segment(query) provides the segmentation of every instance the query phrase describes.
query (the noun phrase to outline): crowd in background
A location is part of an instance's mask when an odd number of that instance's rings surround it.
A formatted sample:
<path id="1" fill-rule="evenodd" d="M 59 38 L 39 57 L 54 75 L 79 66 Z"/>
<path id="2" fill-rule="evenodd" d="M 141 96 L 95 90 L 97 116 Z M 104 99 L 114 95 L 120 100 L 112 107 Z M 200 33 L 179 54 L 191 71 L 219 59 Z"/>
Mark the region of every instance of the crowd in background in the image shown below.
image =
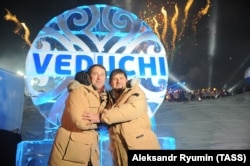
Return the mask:
<path id="1" fill-rule="evenodd" d="M 223 97 L 239 94 L 249 91 L 250 91 L 250 88 L 247 88 L 239 87 L 237 88 L 236 88 L 232 91 L 229 92 L 228 90 L 224 89 L 208 88 L 200 89 L 191 91 L 187 91 L 182 88 L 174 89 L 168 89 L 166 93 L 166 97 L 165 99 L 170 102 L 175 101 L 198 101 L 208 99 L 217 99 Z"/>

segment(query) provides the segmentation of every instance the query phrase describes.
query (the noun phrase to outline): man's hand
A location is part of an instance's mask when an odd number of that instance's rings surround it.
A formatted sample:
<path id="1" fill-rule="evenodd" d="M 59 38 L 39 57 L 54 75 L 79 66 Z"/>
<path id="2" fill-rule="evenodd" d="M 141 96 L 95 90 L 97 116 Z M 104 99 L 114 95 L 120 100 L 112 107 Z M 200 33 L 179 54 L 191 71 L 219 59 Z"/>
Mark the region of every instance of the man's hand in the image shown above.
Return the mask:
<path id="1" fill-rule="evenodd" d="M 97 113 L 84 112 L 82 115 L 82 119 L 87 120 L 89 120 L 91 124 L 96 123 L 100 123 L 100 115 L 101 114 Z"/>

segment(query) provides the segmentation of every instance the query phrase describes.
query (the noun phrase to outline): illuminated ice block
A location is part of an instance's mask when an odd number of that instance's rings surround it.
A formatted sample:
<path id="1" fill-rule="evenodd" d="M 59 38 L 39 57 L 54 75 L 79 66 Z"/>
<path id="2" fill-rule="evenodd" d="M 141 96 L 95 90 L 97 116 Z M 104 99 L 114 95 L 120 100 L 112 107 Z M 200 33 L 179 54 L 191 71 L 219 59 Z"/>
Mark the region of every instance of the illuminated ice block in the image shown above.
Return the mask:
<path id="1" fill-rule="evenodd" d="M 176 149 L 176 145 L 175 140 L 173 137 L 158 137 L 159 143 L 160 141 L 161 149 L 164 150 L 175 150 Z"/>
<path id="2" fill-rule="evenodd" d="M 47 166 L 49 157 L 53 142 L 53 140 L 42 140 L 38 141 L 23 141 L 18 144 L 17 152 L 16 157 L 16 166 Z M 104 137 L 103 141 L 100 141 L 100 158 L 101 166 L 105 166 L 112 165 L 111 155 L 110 154 L 108 150 L 109 143 L 106 137 L 105 139 Z"/>
<path id="3" fill-rule="evenodd" d="M 42 140 L 38 141 L 23 141 L 18 144 L 18 147 L 16 157 L 16 166 L 47 166 L 49 155 L 53 142 L 53 140 Z M 100 158 L 101 166 L 108 166 L 112 165 L 112 162 L 111 155 L 108 149 L 109 147 L 109 137 L 105 136 L 101 138 L 99 143 L 100 145 Z M 165 150 L 174 150 L 175 148 L 175 139 L 171 137 L 158 137 L 159 141 L 161 145 L 161 148 Z"/>
<path id="4" fill-rule="evenodd" d="M 16 166 L 47 166 L 49 154 L 53 143 L 53 140 L 42 140 L 38 141 L 23 141 L 18 144 L 17 152 L 16 157 Z"/>
<path id="5" fill-rule="evenodd" d="M 11 165 L 15 163 L 15 156 L 18 142 L 22 141 L 19 132 L 21 127 L 23 114 L 24 92 L 24 78 L 21 76 L 7 70 L 0 68 L 0 149 L 1 147 L 0 154 L 1 152 L 0 161 L 0 165 L 7 165 L 5 166 Z"/>
<path id="6" fill-rule="evenodd" d="M 15 130 L 19 131 L 21 126 L 23 113 L 24 93 L 24 79 L 23 77 L 9 71 L 0 68 L 0 129 L 11 131 Z"/>
<path id="7" fill-rule="evenodd" d="M 17 148 L 16 161 L 16 166 L 47 166 L 49 156 L 52 146 L 57 129 L 52 125 L 45 119 L 45 129 L 44 127 L 45 136 L 44 140 L 30 141 L 24 141 L 19 143 Z M 112 160 L 111 155 L 108 149 L 109 149 L 109 144 L 110 144 L 107 126 L 103 125 L 99 125 L 99 132 L 100 138 L 99 142 L 100 152 L 100 166 L 111 166 L 112 164 Z M 175 144 L 175 139 L 172 137 L 158 137 L 159 142 L 161 146 L 161 149 L 166 150 L 172 150 L 176 149 Z M 156 125 L 153 117 L 152 122 L 153 125 L 156 129 Z"/>

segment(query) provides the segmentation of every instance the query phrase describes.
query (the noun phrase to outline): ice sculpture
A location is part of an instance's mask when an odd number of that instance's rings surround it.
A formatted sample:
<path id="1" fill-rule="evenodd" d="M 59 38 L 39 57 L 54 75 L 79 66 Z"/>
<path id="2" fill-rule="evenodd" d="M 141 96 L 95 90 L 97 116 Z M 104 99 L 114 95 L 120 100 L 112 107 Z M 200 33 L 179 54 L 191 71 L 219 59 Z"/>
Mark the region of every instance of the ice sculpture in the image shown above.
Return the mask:
<path id="1" fill-rule="evenodd" d="M 147 95 L 147 99 L 149 111 L 149 116 L 153 119 L 156 112 L 165 98 L 168 80 L 168 67 L 165 49 L 159 38 L 148 25 L 134 14 L 121 8 L 100 4 L 97 5 L 81 6 L 68 10 L 61 14 L 53 18 L 43 27 L 34 40 L 28 53 L 26 63 L 26 77 L 27 87 L 32 98 L 33 103 L 44 117 L 46 121 L 45 129 L 46 137 L 44 141 L 38 141 L 24 142 L 20 144 L 20 154 L 17 155 L 18 161 L 17 165 L 27 164 L 27 162 L 33 162 L 33 165 L 40 164 L 45 162 L 44 156 L 48 155 L 48 151 L 43 151 L 42 144 L 44 143 L 48 147 L 52 144 L 55 132 L 60 123 L 62 112 L 64 108 L 64 101 L 68 94 L 66 87 L 77 71 L 85 70 L 94 63 L 102 64 L 106 67 L 108 74 L 115 68 L 121 68 L 125 70 L 129 79 L 136 77 L 141 79 L 140 85 Z M 110 161 L 110 155 L 106 155 L 109 141 L 107 134 L 103 134 L 100 139 L 101 157 L 101 166 Z M 169 138 L 159 137 L 163 149 L 174 149 L 175 145 L 174 138 Z M 39 156 L 36 156 L 37 153 L 32 153 L 36 148 L 41 150 Z M 110 88 L 107 80 L 106 85 L 106 89 Z M 105 131 L 100 132 L 107 133 Z"/>
<path id="2" fill-rule="evenodd" d="M 153 117 L 165 97 L 168 78 L 168 68 L 166 54 L 164 47 L 160 40 L 157 36 L 147 24 L 132 13 L 117 7 L 105 5 L 92 5 L 88 6 L 82 6 L 66 11 L 58 16 L 53 18 L 43 27 L 34 40 L 28 53 L 26 63 L 26 75 L 27 87 L 32 98 L 34 104 L 45 118 L 56 127 L 60 124 L 60 120 L 64 106 L 63 102 L 67 96 L 67 92 L 66 87 L 77 71 L 86 69 L 93 64 L 97 63 L 102 64 L 106 67 L 108 74 L 115 68 L 121 68 L 125 70 L 129 78 L 137 77 L 141 79 L 141 86 L 147 95 L 150 117 Z M 106 87 L 108 90 L 108 81 Z"/>

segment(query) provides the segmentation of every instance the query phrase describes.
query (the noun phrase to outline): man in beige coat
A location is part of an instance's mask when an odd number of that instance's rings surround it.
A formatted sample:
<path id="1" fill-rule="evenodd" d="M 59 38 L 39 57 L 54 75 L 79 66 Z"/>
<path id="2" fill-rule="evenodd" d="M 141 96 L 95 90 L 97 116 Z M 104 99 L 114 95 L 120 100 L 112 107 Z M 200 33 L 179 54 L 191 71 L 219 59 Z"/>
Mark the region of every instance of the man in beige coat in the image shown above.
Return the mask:
<path id="1" fill-rule="evenodd" d="M 103 101 L 100 97 L 100 93 L 102 93 L 104 89 L 104 85 L 106 77 L 106 70 L 103 66 L 99 65 L 92 65 L 88 71 L 88 75 L 81 72 L 77 72 L 75 79 L 79 81 L 74 81 L 70 83 L 68 87 L 69 95 L 65 103 L 65 108 L 62 117 L 61 121 L 61 125 L 58 129 L 51 151 L 49 161 L 50 166 L 100 166 L 99 155 L 99 148 L 98 143 L 99 139 L 96 124 L 92 124 L 87 120 L 82 120 L 81 115 L 84 111 L 88 111 L 93 113 L 97 113 L 105 107 L 107 101 Z M 86 82 L 86 78 L 87 80 L 89 75 L 90 80 Z M 90 81 L 89 85 L 85 85 L 89 82 Z"/>
<path id="2" fill-rule="evenodd" d="M 88 112 L 83 114 L 83 119 L 89 120 L 93 123 L 103 122 L 109 125 L 110 149 L 113 158 L 113 162 L 114 166 L 128 166 L 127 150 L 160 149 L 160 145 L 157 137 L 151 129 L 151 123 L 148 114 L 148 107 L 145 94 L 139 86 L 139 83 L 137 79 L 132 80 L 128 82 L 126 73 L 120 69 L 116 69 L 111 72 L 109 80 L 112 90 L 110 93 L 110 98 L 113 100 L 110 100 L 110 108 L 103 110 L 100 116 L 97 114 Z"/>

